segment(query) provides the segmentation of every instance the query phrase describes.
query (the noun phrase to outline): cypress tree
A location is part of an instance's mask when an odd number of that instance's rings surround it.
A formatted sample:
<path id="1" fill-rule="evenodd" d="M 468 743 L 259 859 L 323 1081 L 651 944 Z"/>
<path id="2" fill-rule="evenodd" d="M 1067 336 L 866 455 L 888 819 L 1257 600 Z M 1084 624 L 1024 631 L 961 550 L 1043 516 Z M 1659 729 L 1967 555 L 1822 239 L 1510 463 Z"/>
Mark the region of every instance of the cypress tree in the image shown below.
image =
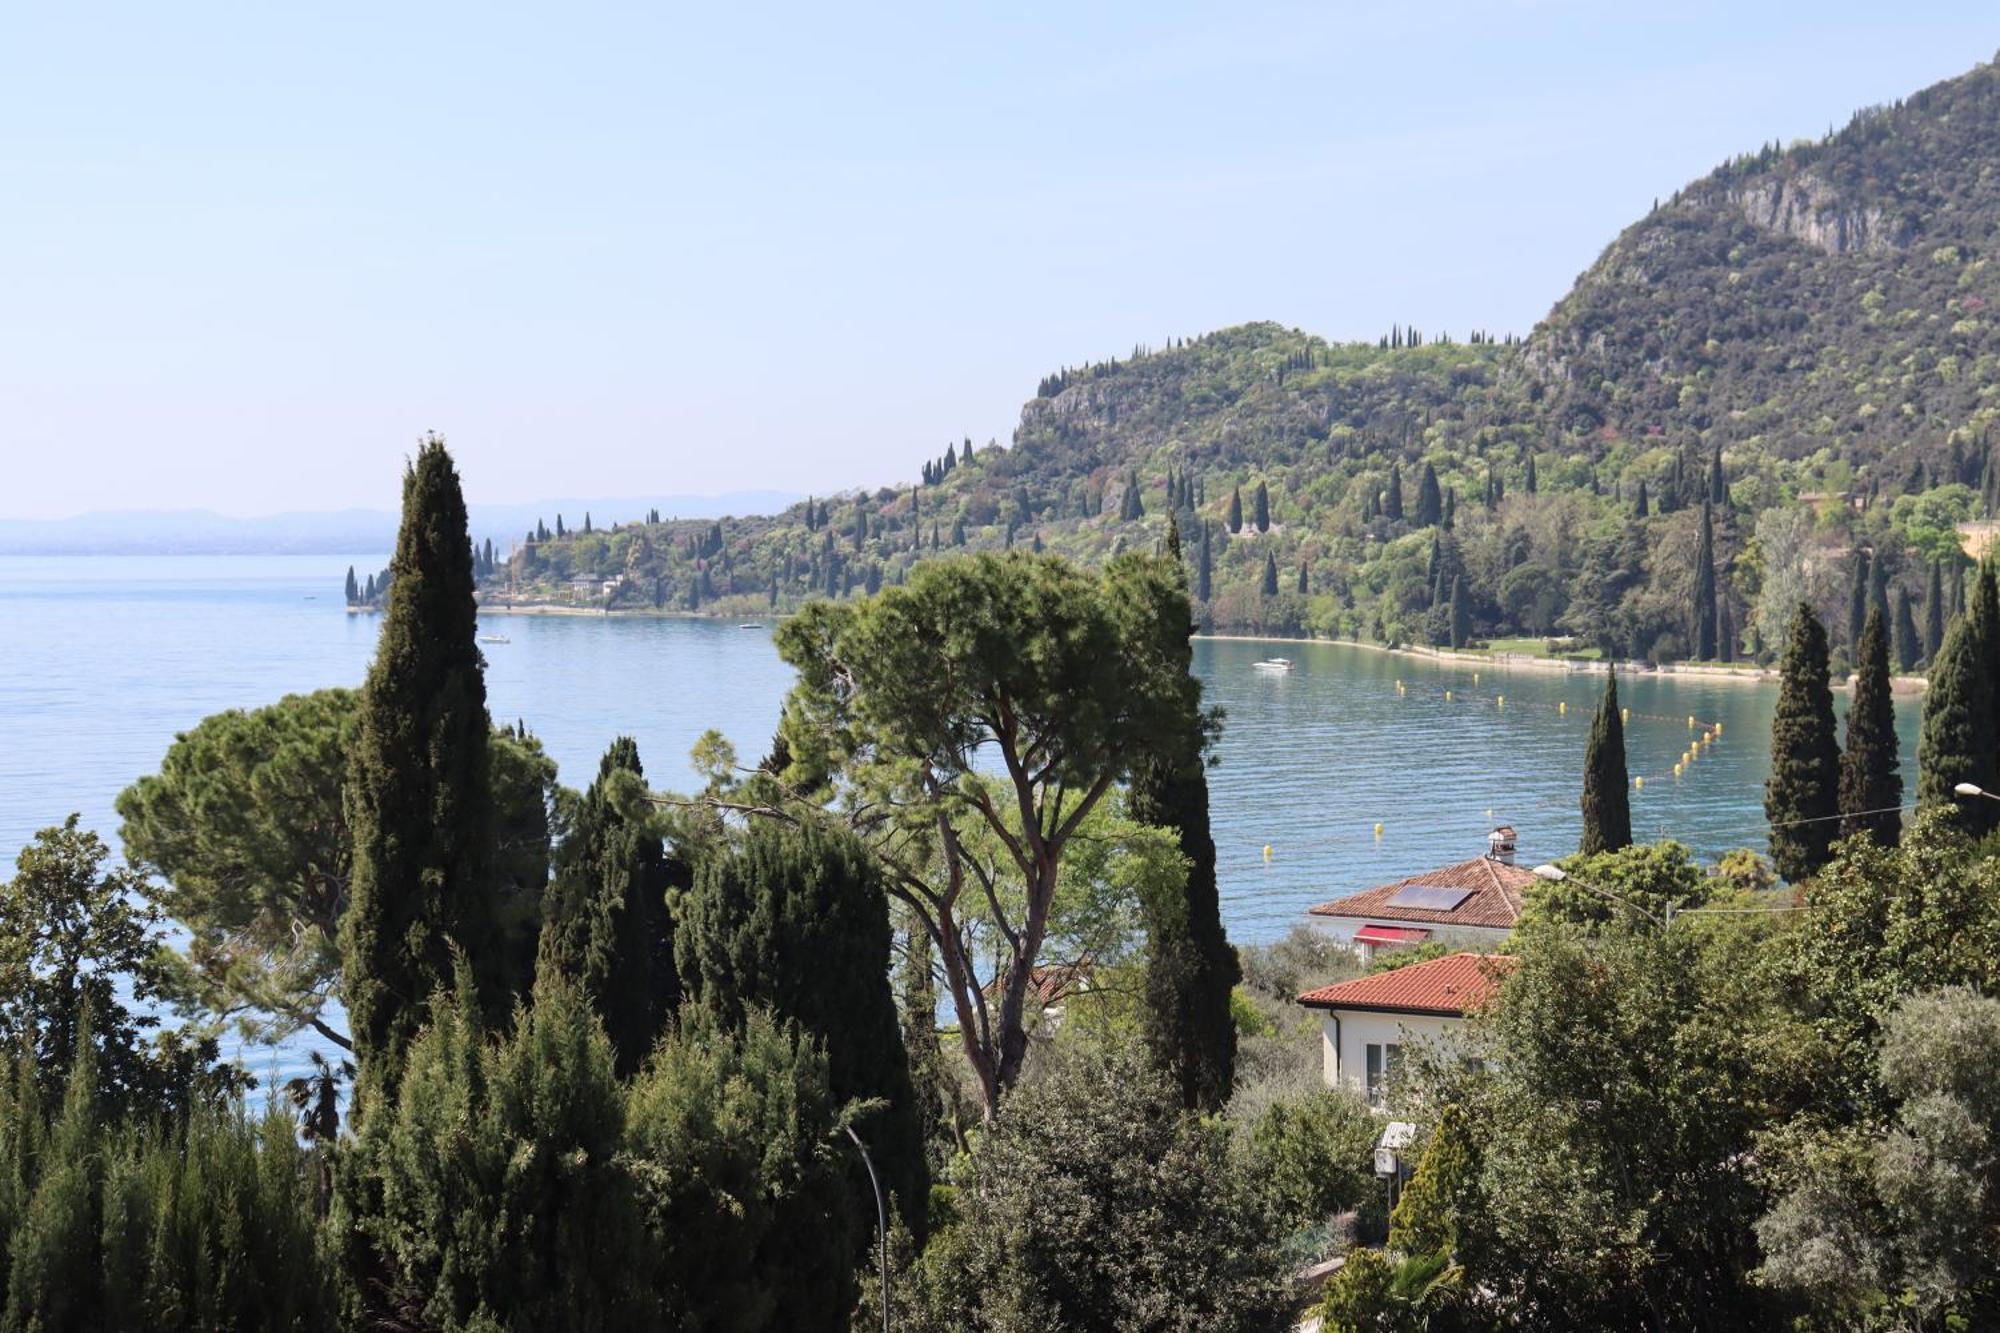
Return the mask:
<path id="1" fill-rule="evenodd" d="M 951 544 L 955 547 L 964 547 L 967 540 L 963 520 L 955 517 L 951 531 Z"/>
<path id="2" fill-rule="evenodd" d="M 619 1076 L 629 1078 L 638 1071 L 678 1005 L 680 989 L 673 955 L 672 922 L 665 899 L 675 876 L 660 837 L 645 826 L 643 770 L 635 741 L 619 736 L 601 759 L 598 777 L 580 798 L 546 895 L 536 970 L 538 980 L 557 975 L 578 986 L 596 1011 L 612 1044 Z"/>
<path id="3" fill-rule="evenodd" d="M 1717 507 L 1723 507 L 1727 505 L 1729 497 L 1720 454 L 1720 446 L 1716 445 L 1712 452 L 1708 478 L 1708 498 L 1710 503 Z"/>
<path id="4" fill-rule="evenodd" d="M 347 570 L 345 584 L 345 600 L 348 605 L 353 605 L 358 602 L 360 595 L 360 589 L 354 568 L 351 564 Z"/>
<path id="5" fill-rule="evenodd" d="M 1443 518 L 1443 501 L 1434 466 L 1426 460 L 1419 482 L 1414 520 L 1419 527 L 1440 525 Z"/>
<path id="6" fill-rule="evenodd" d="M 1253 520 L 1259 532 L 1268 532 L 1271 524 L 1268 490 L 1265 482 L 1260 479 L 1253 496 Z"/>
<path id="7" fill-rule="evenodd" d="M 1893 641 L 1894 659 L 1899 672 L 1907 674 L 1914 670 L 1922 656 L 1922 648 L 1915 623 L 1911 600 L 1907 589 L 1898 587 L 1894 600 L 1894 622 Z"/>
<path id="8" fill-rule="evenodd" d="M 1946 617 L 1944 611 L 1944 597 L 1939 563 L 1934 562 L 1929 566 L 1925 605 L 1925 615 L 1923 639 L 1923 660 L 1927 663 L 1934 661 L 1943 645 Z"/>
<path id="9" fill-rule="evenodd" d="M 1535 457 L 1533 453 L 1529 452 L 1526 457 L 1524 484 L 1524 492 L 1531 495 L 1538 493 L 1538 481 Z"/>
<path id="10" fill-rule="evenodd" d="M 1466 602 L 1463 577 L 1454 576 L 1452 580 L 1449 605 L 1450 625 L 1450 645 L 1455 650 L 1463 649 L 1467 644 L 1470 634 L 1469 611 Z"/>
<path id="11" fill-rule="evenodd" d="M 1229 531 L 1233 534 L 1241 533 L 1243 522 L 1243 508 L 1239 486 L 1233 488 L 1227 512 L 1226 520 Z"/>
<path id="12" fill-rule="evenodd" d="M 1725 663 L 1734 663 L 1738 649 L 1736 626 L 1728 600 L 1724 598 L 1719 600 L 1718 611 L 1718 649 L 1719 659 Z"/>
<path id="13" fill-rule="evenodd" d="M 1888 572 L 1886 556 L 1879 554 L 1871 561 L 1868 594 L 1868 606 L 1870 611 L 1879 612 L 1883 619 L 1886 631 L 1891 625 L 1891 611 L 1887 587 Z"/>
<path id="14" fill-rule="evenodd" d="M 1197 573 L 1196 596 L 1203 603 L 1212 599 L 1212 558 L 1211 535 L 1208 525 L 1205 520 L 1203 524 Z"/>
<path id="15" fill-rule="evenodd" d="M 1696 661 L 1711 661 L 1717 657 L 1717 603 L 1714 563 L 1712 509 L 1710 503 L 1705 500 L 1702 507 L 1693 591 L 1693 639 Z"/>
<path id="16" fill-rule="evenodd" d="M 1309 595 L 1309 583 L 1308 566 L 1303 560 L 1298 567 L 1296 592 L 1303 597 Z"/>
<path id="17" fill-rule="evenodd" d="M 1871 610 L 1864 628 L 1857 665 L 1857 682 L 1847 717 L 1846 747 L 1842 757 L 1838 795 L 1842 836 L 1869 835 L 1881 846 L 1894 846 L 1900 836 L 1903 782 L 1899 770 L 1898 747 L 1890 689 L 1888 637 L 1880 610 Z"/>
<path id="18" fill-rule="evenodd" d="M 1261 584 L 1262 594 L 1267 597 L 1276 595 L 1278 591 L 1278 581 L 1274 553 L 1267 552 L 1266 563 Z"/>
<path id="19" fill-rule="evenodd" d="M 513 997 L 495 982 L 505 964 L 487 869 L 494 832 L 487 714 L 464 500 L 457 472 L 441 438 L 427 436 L 404 478 L 402 522 L 390 572 L 395 586 L 364 688 L 344 798 L 354 848 L 349 906 L 342 922 L 343 993 L 363 1083 L 385 1090 L 394 1088 L 408 1044 L 425 1021 L 432 992 L 451 986 L 454 947 L 462 951 L 489 1013 L 503 1013 Z"/>
<path id="20" fill-rule="evenodd" d="M 1624 849 L 1632 843 L 1627 770 L 1623 736 L 1623 725 L 1616 687 L 1615 670 L 1608 672 L 1606 688 L 1590 732 L 1586 750 L 1584 780 L 1581 802 L 1583 830 L 1579 851 L 1585 855 Z"/>
<path id="21" fill-rule="evenodd" d="M 810 823 L 794 827 L 758 819 L 735 851 L 718 850 L 703 861 L 681 906 L 675 941 L 677 969 L 690 998 L 726 1029 L 742 1029 L 754 1007 L 769 1007 L 780 1020 L 795 1021 L 825 1047 L 835 1104 L 856 1098 L 884 1098 L 886 1107 L 864 1118 L 857 1126 L 905 1223 L 920 1236 L 925 1226 L 929 1180 L 921 1123 L 890 978 L 891 928 L 881 873 L 864 845 L 851 834 Z M 873 1201 L 865 1172 L 857 1163 L 850 1176 L 857 1218 L 864 1207 L 869 1225 L 857 1229 L 864 1238 L 873 1235 Z"/>
<path id="22" fill-rule="evenodd" d="M 1642 477 L 1638 484 L 1634 513 L 1637 518 L 1645 518 L 1649 516 L 1649 499 L 1646 481 Z"/>
<path id="23" fill-rule="evenodd" d="M 1772 726 L 1771 763 L 1764 804 L 1770 825 L 1770 849 L 1779 874 L 1796 883 L 1812 875 L 1828 861 L 1831 847 L 1838 833 L 1840 761 L 1829 677 L 1829 652 L 1826 631 L 1807 603 L 1801 602 L 1792 620 L 1788 644 L 1780 665 L 1781 683 Z"/>
<path id="24" fill-rule="evenodd" d="M 1448 488 L 1445 493 L 1441 522 L 1442 528 L 1448 532 L 1453 530 L 1455 521 L 1456 499 L 1455 488 Z"/>
<path id="25" fill-rule="evenodd" d="M 1384 501 L 1384 515 L 1392 521 L 1401 521 L 1404 517 L 1404 508 L 1399 464 L 1392 461 Z"/>
<path id="26" fill-rule="evenodd" d="M 1968 782 L 1990 790 L 1994 784 L 1994 723 L 1991 685 L 1986 673 L 1989 657 L 1985 626 L 1969 616 L 1951 621 L 1942 646 L 1931 661 L 1922 707 L 1918 759 L 1918 805 L 1956 811 L 1960 821 L 1973 830 L 1982 830 L 1988 822 L 1982 800 L 1964 801 L 1953 792 L 1957 783 Z"/>
<path id="27" fill-rule="evenodd" d="M 1857 653 L 1861 634 L 1865 624 L 1869 601 L 1869 559 L 1865 550 L 1857 548 L 1850 591 L 1848 625 L 1849 632 L 1847 642 L 1850 655 Z"/>
<path id="28" fill-rule="evenodd" d="M 1141 1028 L 1153 1057 L 1179 1089 L 1184 1107 L 1212 1113 L 1225 1103 L 1233 1088 L 1236 1034 L 1230 999 L 1241 969 L 1221 921 L 1204 752 L 1209 739 L 1198 710 L 1187 716 L 1179 730 L 1133 767 L 1126 812 L 1139 822 L 1174 831 L 1189 871 L 1183 884 L 1150 892 L 1142 905 L 1149 943 Z M 1181 667 L 1192 672 L 1191 616 L 1168 616 L 1161 631 L 1173 637 Z"/>
<path id="29" fill-rule="evenodd" d="M 566 532 L 562 515 L 558 512 L 556 524 L 555 535 L 559 539 L 566 536 Z"/>

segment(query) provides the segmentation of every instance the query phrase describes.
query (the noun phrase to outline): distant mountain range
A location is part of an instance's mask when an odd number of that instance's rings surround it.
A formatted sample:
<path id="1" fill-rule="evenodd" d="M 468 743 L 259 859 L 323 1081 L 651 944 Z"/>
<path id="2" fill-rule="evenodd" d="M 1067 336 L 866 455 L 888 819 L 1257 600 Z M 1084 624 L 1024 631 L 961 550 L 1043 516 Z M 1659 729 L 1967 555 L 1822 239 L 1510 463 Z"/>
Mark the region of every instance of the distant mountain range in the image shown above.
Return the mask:
<path id="1" fill-rule="evenodd" d="M 144 510 L 95 512 L 54 520 L 0 519 L 0 555 L 75 555 L 364 554 L 387 553 L 393 545 L 399 516 L 389 511 L 352 509 L 320 512 L 294 512 L 255 517 L 231 517 L 204 510 Z M 599 527 L 642 520 L 653 509 L 664 518 L 708 519 L 781 510 L 802 498 L 794 492 L 751 490 L 712 495 L 670 495 L 605 498 L 559 498 L 520 504 L 474 504 L 469 507 L 473 537 L 492 540 L 502 553 L 541 521 L 553 526 L 559 514 L 570 524 L 580 524 L 587 513 Z"/>

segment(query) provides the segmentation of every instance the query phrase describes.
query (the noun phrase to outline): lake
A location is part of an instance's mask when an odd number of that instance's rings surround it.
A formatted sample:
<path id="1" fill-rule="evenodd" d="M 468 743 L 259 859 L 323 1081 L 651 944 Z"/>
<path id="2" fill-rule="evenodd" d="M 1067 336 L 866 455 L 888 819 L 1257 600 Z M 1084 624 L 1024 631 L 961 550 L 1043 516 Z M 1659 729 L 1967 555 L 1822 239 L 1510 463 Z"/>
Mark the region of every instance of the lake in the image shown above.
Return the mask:
<path id="1" fill-rule="evenodd" d="M 1603 677 L 1440 664 L 1339 644 L 1198 640 L 1195 669 L 1227 717 L 1211 780 L 1223 913 L 1233 939 L 1257 943 L 1283 934 L 1312 903 L 1483 852 L 1486 832 L 1497 821 L 1517 826 L 1523 860 L 1550 860 L 1575 850 L 1582 751 Z M 8 862 L 33 833 L 75 811 L 116 846 L 115 794 L 157 764 L 176 733 L 222 708 L 259 706 L 290 692 L 361 683 L 375 643 L 377 618 L 345 613 L 340 596 L 345 569 L 380 570 L 382 556 L 0 558 L 0 625 L 7 645 L 0 690 L 0 850 Z M 721 729 L 747 762 L 765 753 L 790 676 L 764 629 L 697 619 L 493 616 L 481 628 L 511 641 L 487 646 L 489 703 L 497 721 L 523 720 L 541 738 L 571 786 L 585 783 L 612 737 L 635 736 L 655 787 L 695 786 L 687 752 L 703 730 Z M 1765 842 L 1761 803 L 1773 687 L 1725 680 L 1645 675 L 1621 679 L 1630 767 L 1647 781 L 1633 799 L 1635 835 L 1680 837 L 1705 857 Z M 1688 717 L 1723 725 L 1723 736 L 1678 780 L 1671 770 L 1690 739 Z M 1914 787 L 1917 698 L 1897 699 L 1906 786 Z M 1277 653 L 1295 661 L 1289 675 L 1256 671 L 1252 663 Z"/>

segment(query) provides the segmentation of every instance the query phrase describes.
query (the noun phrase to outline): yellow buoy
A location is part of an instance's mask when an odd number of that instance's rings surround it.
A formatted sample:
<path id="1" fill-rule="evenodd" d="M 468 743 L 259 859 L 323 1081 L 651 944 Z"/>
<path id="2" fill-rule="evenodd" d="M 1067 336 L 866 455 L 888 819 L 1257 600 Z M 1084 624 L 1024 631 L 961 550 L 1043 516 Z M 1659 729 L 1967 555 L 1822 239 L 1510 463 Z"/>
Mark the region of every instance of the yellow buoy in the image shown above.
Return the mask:
<path id="1" fill-rule="evenodd" d="M 1625 723 L 1629 723 L 1630 717 L 1630 711 L 1628 707 L 1626 708 L 1621 708 L 1621 722 Z"/>
<path id="2" fill-rule="evenodd" d="M 1559 701 L 1558 708 L 1559 714 L 1566 714 L 1566 701 Z"/>
<path id="3" fill-rule="evenodd" d="M 1687 722 L 1688 728 L 1692 730 L 1696 727 L 1696 718 L 1692 715 L 1687 716 Z"/>
<path id="4" fill-rule="evenodd" d="M 1452 698 L 1452 691 L 1448 689 L 1444 693 L 1445 701 L 1449 702 Z"/>
<path id="5" fill-rule="evenodd" d="M 1683 770 L 1683 764 L 1677 763 L 1674 767 L 1673 772 L 1675 777 L 1681 777 Z"/>
<path id="6" fill-rule="evenodd" d="M 1479 683 L 1479 673 L 1475 671 L 1472 675 L 1472 681 L 1475 686 Z"/>
<path id="7" fill-rule="evenodd" d="M 1714 732 L 1718 737 L 1723 733 L 1723 724 L 1719 722 L 1715 724 Z"/>
<path id="8" fill-rule="evenodd" d="M 1644 776 L 1635 776 L 1634 781 L 1635 789 L 1643 789 L 1644 783 Z"/>
<path id="9" fill-rule="evenodd" d="M 1498 695 L 1496 698 L 1496 706 L 1500 708 L 1504 709 L 1504 695 Z"/>
<path id="10" fill-rule="evenodd" d="M 1383 836 L 1384 830 L 1384 824 L 1378 821 L 1374 826 L 1374 836 L 1378 839 Z"/>
<path id="11" fill-rule="evenodd" d="M 1266 844 L 1263 848 L 1263 858 L 1268 861 L 1273 857 L 1273 850 L 1271 844 Z"/>

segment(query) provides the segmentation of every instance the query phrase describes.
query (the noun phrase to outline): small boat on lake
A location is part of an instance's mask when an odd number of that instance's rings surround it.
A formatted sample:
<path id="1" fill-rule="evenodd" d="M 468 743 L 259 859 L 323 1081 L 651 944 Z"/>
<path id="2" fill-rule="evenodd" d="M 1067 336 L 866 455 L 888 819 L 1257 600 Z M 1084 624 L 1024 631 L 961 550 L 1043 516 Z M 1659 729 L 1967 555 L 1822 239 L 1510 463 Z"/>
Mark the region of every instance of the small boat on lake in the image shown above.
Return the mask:
<path id="1" fill-rule="evenodd" d="M 507 636 L 501 635 L 483 635 L 479 637 L 479 642 L 485 643 L 504 644 L 512 642 Z"/>
<path id="2" fill-rule="evenodd" d="M 758 630 L 764 628 L 760 623 L 752 622 L 740 623 L 737 628 L 741 630 Z"/>
<path id="3" fill-rule="evenodd" d="M 1282 657 L 1275 657 L 1258 661 L 1253 664 L 1253 669 L 1260 671 L 1276 674 L 1289 673 L 1293 668 L 1293 664 L 1290 659 Z"/>

